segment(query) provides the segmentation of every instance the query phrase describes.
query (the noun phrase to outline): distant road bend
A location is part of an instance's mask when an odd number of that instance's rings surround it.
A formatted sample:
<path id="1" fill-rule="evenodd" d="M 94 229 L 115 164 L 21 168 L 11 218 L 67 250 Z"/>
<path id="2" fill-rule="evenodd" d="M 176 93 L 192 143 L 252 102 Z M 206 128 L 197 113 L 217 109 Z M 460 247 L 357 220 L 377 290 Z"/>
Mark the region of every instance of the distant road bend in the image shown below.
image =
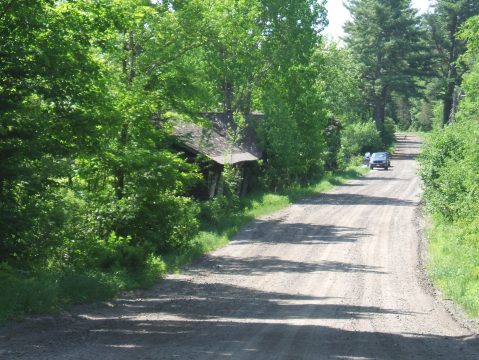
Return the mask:
<path id="1" fill-rule="evenodd" d="M 416 219 L 420 191 L 415 158 L 420 148 L 420 138 L 409 135 L 400 141 L 389 171 L 376 170 L 320 196 L 302 201 L 284 210 L 250 224 L 239 233 L 231 244 L 205 257 L 188 267 L 183 274 L 170 276 L 137 297 L 124 297 L 106 305 L 76 307 L 72 313 L 54 317 L 42 317 L 0 327 L 0 359 L 99 359 L 103 360 L 138 359 L 434 359 L 479 359 L 479 342 L 475 335 L 455 321 L 438 301 L 428 292 L 419 267 L 419 242 Z"/>

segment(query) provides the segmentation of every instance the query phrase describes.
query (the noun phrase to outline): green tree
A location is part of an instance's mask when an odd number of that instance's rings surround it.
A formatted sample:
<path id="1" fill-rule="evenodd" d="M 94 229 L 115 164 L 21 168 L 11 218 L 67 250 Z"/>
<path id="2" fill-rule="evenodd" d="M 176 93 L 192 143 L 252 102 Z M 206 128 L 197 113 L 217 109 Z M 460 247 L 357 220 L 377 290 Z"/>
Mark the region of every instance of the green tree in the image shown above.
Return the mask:
<path id="1" fill-rule="evenodd" d="M 422 40 L 424 36 L 420 26 L 420 20 L 412 6 L 410 0 L 350 0 L 347 5 L 352 15 L 352 20 L 345 24 L 346 42 L 361 67 L 362 78 L 364 82 L 364 91 L 368 100 L 370 109 L 378 130 L 383 131 L 387 105 L 391 102 L 391 93 L 396 92 L 406 97 L 416 96 L 418 92 L 417 79 L 426 70 L 427 58 L 427 48 Z"/>
<path id="2" fill-rule="evenodd" d="M 477 261 L 479 252 L 478 236 L 479 232 L 479 129 L 478 125 L 479 105 L 478 97 L 479 81 L 479 15 L 465 22 L 459 35 L 460 41 L 465 41 L 467 50 L 460 61 L 468 65 L 463 77 L 461 88 L 464 95 L 460 97 L 458 111 L 453 122 L 437 129 L 426 139 L 420 159 L 420 173 L 424 186 L 424 198 L 426 207 L 432 215 L 433 224 L 431 234 L 432 270 L 435 280 L 447 294 L 473 314 L 478 315 Z"/>
<path id="3" fill-rule="evenodd" d="M 442 122 L 445 124 L 454 119 L 455 112 L 457 111 L 458 93 L 458 87 L 461 85 L 462 77 L 464 70 L 458 67 L 457 61 L 464 52 L 466 48 L 464 41 L 457 38 L 457 33 L 466 20 L 475 15 L 479 14 L 479 2 L 472 0 L 438 0 L 432 13 L 427 16 L 427 21 L 435 51 L 437 61 L 436 70 L 439 76 L 440 84 L 437 85 L 440 89 L 443 106 Z"/>
<path id="4" fill-rule="evenodd" d="M 185 188 L 196 179 L 195 170 L 168 149 L 168 127 L 156 127 L 152 122 L 153 115 L 163 116 L 172 109 L 184 110 L 194 107 L 195 99 L 189 85 L 177 73 L 189 73 L 184 69 L 193 66 L 183 59 L 190 46 L 199 46 L 201 38 L 190 26 L 193 9 L 174 11 L 167 3 L 132 1 L 9 2 L 1 13 L 0 31 L 2 38 L 0 64 L 0 122 L 0 260 L 21 261 L 25 264 L 47 259 L 50 254 L 68 250 L 71 244 L 109 237 L 111 232 L 131 238 L 132 243 L 162 250 L 186 243 L 196 229 L 195 208 L 184 196 Z"/>
<path id="5" fill-rule="evenodd" d="M 0 190 L 0 259 L 38 258 L 53 244 L 57 242 L 63 218 L 61 198 L 56 190 L 62 187 L 65 179 L 71 179 L 72 174 L 70 164 L 75 156 L 86 153 L 95 148 L 98 130 L 105 119 L 97 116 L 106 92 L 102 64 L 92 55 L 90 45 L 96 30 L 88 14 L 83 12 L 80 3 L 54 3 L 50 1 L 22 2 L 10 0 L 1 11 L 0 30 L 2 38 L 0 62 Z"/>
<path id="6" fill-rule="evenodd" d="M 363 95 L 361 88 L 361 77 L 360 66 L 356 61 L 349 48 L 340 47 L 334 42 L 325 42 L 316 51 L 313 58 L 313 62 L 318 66 L 318 74 L 315 90 L 320 92 L 320 95 L 324 102 L 330 116 L 339 118 L 344 125 L 362 120 L 367 120 L 367 110 Z"/>
<path id="7" fill-rule="evenodd" d="M 213 90 L 210 94 L 213 100 L 210 104 L 211 109 L 231 114 L 235 112 L 248 113 L 252 110 L 252 97 L 268 68 L 268 64 L 262 56 L 261 51 L 261 45 L 265 38 L 258 20 L 261 11 L 259 0 L 230 1 L 214 1 L 209 4 L 209 8 L 205 9 L 206 37 L 205 44 L 200 55 L 202 59 L 203 71 L 207 76 L 203 80 Z"/>
<path id="8" fill-rule="evenodd" d="M 169 149 L 169 128 L 163 123 L 174 111 L 187 112 L 195 108 L 194 86 L 185 75 L 195 65 L 188 62 L 187 55 L 193 49 L 200 46 L 202 39 L 196 28 L 190 29 L 193 8 L 181 7 L 175 10 L 170 3 L 156 3 L 140 0 L 93 3 L 93 12 L 99 12 L 104 28 L 97 42 L 96 55 L 102 59 L 107 70 L 108 90 L 111 109 L 109 115 L 112 121 L 101 131 L 99 151 L 94 156 L 78 159 L 76 166 L 80 175 L 75 179 L 78 193 L 83 195 L 83 184 L 86 176 L 89 184 L 88 198 L 93 205 L 88 211 L 95 214 L 99 220 L 95 225 L 96 235 L 105 238 L 112 232 L 120 236 L 131 239 L 132 244 L 159 252 L 186 245 L 192 238 L 197 228 L 196 212 L 191 200 L 184 196 L 188 186 L 192 185 L 197 177 L 194 166 L 188 164 Z M 191 6 L 196 10 L 197 3 L 191 1 Z"/>
<path id="9" fill-rule="evenodd" d="M 266 153 L 266 172 L 269 183 L 275 188 L 286 186 L 292 183 L 304 181 L 311 177 L 320 175 L 323 170 L 324 154 L 325 148 L 324 133 L 327 123 L 324 104 L 315 85 L 319 69 L 313 60 L 314 53 L 320 43 L 320 32 L 325 24 L 325 10 L 323 4 L 308 0 L 286 2 L 277 0 L 266 0 L 261 2 L 263 10 L 261 21 L 265 38 L 261 47 L 263 55 L 269 65 L 269 70 L 261 84 L 261 95 L 262 110 L 265 114 L 265 120 L 261 127 L 264 146 Z"/>
<path id="10" fill-rule="evenodd" d="M 478 90 L 479 86 L 479 48 L 477 40 L 479 33 L 479 15 L 468 20 L 460 34 L 460 39 L 469 43 L 463 59 L 469 64 L 469 70 L 465 73 L 463 86 L 465 94 L 459 105 L 456 122 L 436 131 L 426 144 L 421 163 L 421 174 L 425 187 L 425 198 L 429 207 L 432 212 L 440 215 L 448 221 L 463 221 L 467 224 L 473 221 L 477 221 L 477 212 L 479 208 L 478 193 L 478 161 L 479 153 L 478 142 L 479 136 L 477 124 L 477 116 L 479 112 Z"/>

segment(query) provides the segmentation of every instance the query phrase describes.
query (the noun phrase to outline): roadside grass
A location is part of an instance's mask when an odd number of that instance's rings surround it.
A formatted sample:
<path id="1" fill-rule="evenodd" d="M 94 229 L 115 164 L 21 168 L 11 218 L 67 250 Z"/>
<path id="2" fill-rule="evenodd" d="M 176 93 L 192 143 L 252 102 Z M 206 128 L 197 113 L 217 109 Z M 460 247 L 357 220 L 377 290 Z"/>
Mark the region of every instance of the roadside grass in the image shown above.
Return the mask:
<path id="1" fill-rule="evenodd" d="M 369 171 L 367 167 L 359 166 L 354 166 L 340 172 L 326 174 L 322 180 L 304 187 L 297 186 L 278 193 L 271 193 L 261 192 L 253 193 L 241 198 L 240 210 L 234 213 L 225 213 L 223 217 L 216 223 L 202 222 L 202 229 L 196 238 L 194 239 L 192 247 L 185 250 L 163 255 L 160 257 L 166 266 L 167 272 L 179 272 L 183 266 L 204 254 L 213 250 L 226 245 L 237 232 L 246 224 L 256 218 L 270 214 L 280 210 L 301 199 L 317 195 L 350 180 L 364 175 Z"/>
<path id="2" fill-rule="evenodd" d="M 234 213 L 227 213 L 215 224 L 203 222 L 202 229 L 189 248 L 156 257 L 151 256 L 144 268 L 133 271 L 120 268 L 107 272 L 103 272 L 94 269 L 84 270 L 40 269 L 36 271 L 24 272 L 14 269 L 6 264 L 0 264 L 0 322 L 21 318 L 33 314 L 56 313 L 73 304 L 106 300 L 114 298 L 121 292 L 149 287 L 162 276 L 168 273 L 179 272 L 183 266 L 204 254 L 227 244 L 240 228 L 253 219 L 273 213 L 288 206 L 298 200 L 316 195 L 367 173 L 369 168 L 358 166 L 333 174 L 328 174 L 320 181 L 304 187 L 294 187 L 279 193 L 268 193 L 260 192 L 249 195 L 241 199 L 239 210 Z"/>
<path id="3" fill-rule="evenodd" d="M 57 313 L 72 304 L 107 300 L 113 298 L 122 291 L 143 288 L 150 286 L 162 275 L 166 274 L 166 266 L 162 261 L 156 258 L 152 258 L 143 269 L 134 272 L 123 269 L 114 270 L 109 272 L 102 272 L 98 270 L 65 270 L 48 270 L 44 269 L 30 272 L 20 272 L 11 268 L 4 264 L 0 264 L 0 323 L 9 320 L 20 319 L 28 315 L 36 314 Z"/>
<path id="4" fill-rule="evenodd" d="M 311 197 L 327 191 L 352 179 L 365 175 L 370 170 L 366 167 L 360 166 L 355 166 L 340 172 L 326 174 L 322 180 L 307 186 L 290 188 L 281 192 L 275 193 L 270 193 L 260 192 L 251 194 L 242 198 L 241 201 L 240 211 L 233 214 L 228 214 L 217 223 L 213 224 L 209 223 L 203 224 L 203 227 L 196 241 L 203 253 L 225 245 L 240 229 L 243 226 L 252 220 L 275 212 L 284 208 L 301 199 Z"/>
<path id="5" fill-rule="evenodd" d="M 428 246 L 430 258 L 427 268 L 431 278 L 435 284 L 447 297 L 463 307 L 469 316 L 479 318 L 479 241 L 478 228 L 479 224 L 472 225 L 444 223 L 440 219 L 434 218 L 431 226 L 428 232 L 428 237 L 429 241 Z"/>

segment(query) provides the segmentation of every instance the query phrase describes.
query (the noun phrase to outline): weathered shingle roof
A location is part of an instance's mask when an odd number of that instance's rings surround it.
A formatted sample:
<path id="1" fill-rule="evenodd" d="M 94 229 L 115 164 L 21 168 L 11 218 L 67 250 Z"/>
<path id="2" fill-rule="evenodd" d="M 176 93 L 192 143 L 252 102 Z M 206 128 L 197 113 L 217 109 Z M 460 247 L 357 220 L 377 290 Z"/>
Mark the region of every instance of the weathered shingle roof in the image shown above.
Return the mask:
<path id="1" fill-rule="evenodd" d="M 249 161 L 255 161 L 261 159 L 261 151 L 257 145 L 256 134 L 252 123 L 261 119 L 261 115 L 257 114 L 249 115 L 246 120 L 247 126 L 241 130 L 237 141 L 233 141 L 229 133 L 237 131 L 238 127 L 233 120 L 232 116 L 228 116 L 222 113 L 205 113 L 200 115 L 211 122 L 211 126 L 206 127 L 202 127 L 194 123 L 177 121 L 173 124 L 174 134 L 179 140 L 182 145 L 195 152 L 200 153 L 220 164 L 232 164 Z"/>

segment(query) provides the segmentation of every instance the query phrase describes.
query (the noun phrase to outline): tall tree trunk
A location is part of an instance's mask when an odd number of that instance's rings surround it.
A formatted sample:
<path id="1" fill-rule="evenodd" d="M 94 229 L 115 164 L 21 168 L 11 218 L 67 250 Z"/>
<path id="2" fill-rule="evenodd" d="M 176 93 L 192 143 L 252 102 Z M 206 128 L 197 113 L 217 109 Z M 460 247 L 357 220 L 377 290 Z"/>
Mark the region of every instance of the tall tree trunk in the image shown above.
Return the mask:
<path id="1" fill-rule="evenodd" d="M 250 90 L 246 90 L 246 92 L 241 95 L 235 108 L 235 111 L 238 111 L 246 115 L 251 113 L 251 92 Z"/>
<path id="2" fill-rule="evenodd" d="M 4 183 L 5 181 L 3 177 L 1 175 L 0 177 L 0 202 L 3 201 L 4 189 Z"/>
<path id="3" fill-rule="evenodd" d="M 449 49 L 448 60 L 448 64 L 447 83 L 444 96 L 443 105 L 443 126 L 453 120 L 454 115 L 452 111 L 453 109 L 455 85 L 459 85 L 460 81 L 455 63 L 457 60 L 459 55 L 458 52 L 458 44 L 456 39 L 456 35 L 458 24 L 458 20 L 457 16 L 454 16 L 450 25 L 449 30 L 449 40 L 451 44 Z"/>
<path id="4" fill-rule="evenodd" d="M 383 133 L 385 116 L 386 100 L 387 96 L 387 92 L 385 88 L 383 86 L 380 93 L 375 95 L 374 104 L 374 118 L 376 126 L 376 127 L 381 133 L 382 134 Z"/>
<path id="5" fill-rule="evenodd" d="M 134 33 L 130 31 L 128 34 L 128 39 L 126 39 L 126 34 L 124 34 L 125 39 L 124 44 L 124 49 L 129 53 L 127 58 L 124 59 L 123 64 L 123 70 L 127 78 L 127 82 L 129 86 L 131 86 L 135 75 L 136 46 L 135 45 Z M 116 195 L 119 200 L 123 199 L 124 193 L 125 181 L 126 173 L 124 165 L 120 164 L 116 171 Z M 125 121 L 122 126 L 120 133 L 119 139 L 120 149 L 125 150 L 127 146 L 128 138 L 129 127 L 127 121 Z"/>
<path id="6" fill-rule="evenodd" d="M 456 68 L 455 61 L 457 60 L 458 54 L 454 57 L 456 58 L 449 66 L 446 89 L 443 101 L 443 125 L 454 122 L 455 114 L 457 110 L 457 106 L 454 106 L 455 104 L 457 93 L 456 95 L 456 90 L 460 83 L 460 77 Z"/>
<path id="7" fill-rule="evenodd" d="M 136 46 L 134 38 L 134 34 L 131 30 L 129 33 L 129 37 L 128 41 L 129 45 L 128 44 L 129 54 L 129 62 L 128 81 L 128 85 L 131 86 L 135 75 L 135 70 L 136 50 Z"/>
<path id="8" fill-rule="evenodd" d="M 383 133 L 383 126 L 385 117 L 386 97 L 386 90 L 384 85 L 382 82 L 382 77 L 383 77 L 381 73 L 383 68 L 383 54 L 378 45 L 378 49 L 376 55 L 375 76 L 375 80 L 373 84 L 374 92 L 374 119 L 376 127 L 381 134 Z"/>
<path id="9" fill-rule="evenodd" d="M 450 120 L 452 114 L 453 102 L 454 87 L 454 83 L 448 79 L 448 85 L 447 85 L 443 101 L 443 114 L 442 119 L 443 125 L 446 125 Z"/>
<path id="10" fill-rule="evenodd" d="M 118 200 L 122 199 L 124 195 L 125 179 L 125 169 L 123 164 L 119 164 L 121 165 L 117 168 L 116 175 L 116 195 Z M 128 124 L 124 123 L 121 130 L 119 140 L 120 145 L 122 149 L 125 149 L 127 144 L 128 138 Z"/>
<path id="11" fill-rule="evenodd" d="M 223 97 L 223 112 L 226 114 L 231 114 L 233 110 L 233 85 L 229 80 L 225 79 L 222 83 Z"/>

